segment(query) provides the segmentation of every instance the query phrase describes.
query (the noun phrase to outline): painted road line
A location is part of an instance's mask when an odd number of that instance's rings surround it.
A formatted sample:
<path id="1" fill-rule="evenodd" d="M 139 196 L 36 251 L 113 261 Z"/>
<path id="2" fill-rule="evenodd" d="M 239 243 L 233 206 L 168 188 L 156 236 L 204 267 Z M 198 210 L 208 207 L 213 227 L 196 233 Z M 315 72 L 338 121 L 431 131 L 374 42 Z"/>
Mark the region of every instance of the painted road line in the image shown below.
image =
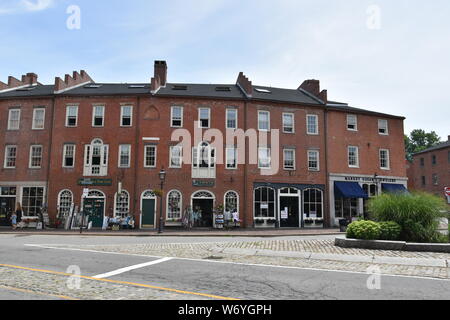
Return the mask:
<path id="1" fill-rule="evenodd" d="M 213 299 L 224 300 L 239 300 L 239 299 L 208 294 L 181 290 L 169 288 L 154 286 L 145 284 L 129 282 L 116 280 L 106 279 L 100 279 L 92 277 L 86 276 L 75 276 L 77 275 L 62 272 L 40 269 L 19 266 L 13 265 L 4 264 L 0 264 L 0 267 L 29 271 L 43 273 L 65 276 L 70 277 L 77 277 L 83 279 L 109 283 L 125 285 L 139 287 L 171 292 L 188 295 L 200 296 L 209 298 Z"/>
<path id="2" fill-rule="evenodd" d="M 354 274 L 367 275 L 367 272 L 353 271 L 343 270 L 329 269 L 311 268 L 290 266 L 244 263 L 225 261 L 210 260 L 189 258 L 175 257 L 171 257 L 175 260 L 180 260 L 198 262 L 236 265 L 269 268 L 289 269 L 294 270 L 299 270 L 320 272 L 335 273 L 341 273 Z M 74 251 L 93 253 L 115 255 L 120 255 L 161 259 L 161 256 L 157 256 L 138 254 L 115 252 L 102 251 L 96 250 L 92 250 L 73 248 L 55 247 L 45 246 L 33 244 L 25 244 L 25 246 L 34 247 L 57 250 Z M 418 276 L 402 275 L 388 274 L 382 273 L 381 275 L 385 277 L 409 278 L 416 279 L 426 280 L 441 281 L 450 282 L 450 279 L 437 278 L 433 277 L 424 277 Z"/>
<path id="3" fill-rule="evenodd" d="M 94 276 L 93 278 L 100 279 L 108 278 L 117 275 L 128 272 L 134 270 L 142 268 L 172 260 L 174 258 L 166 257 L 168 258 L 163 258 L 158 260 L 140 264 L 135 265 L 119 269 L 106 273 Z"/>
<path id="4" fill-rule="evenodd" d="M 37 292 L 30 290 L 19 288 L 12 287 L 8 286 L 0 285 L 0 289 L 4 289 L 6 290 L 13 291 L 30 294 L 35 295 L 41 295 L 45 296 L 58 298 L 66 300 L 80 300 L 78 299 L 66 296 L 60 295 L 48 294 L 50 293 Z"/>

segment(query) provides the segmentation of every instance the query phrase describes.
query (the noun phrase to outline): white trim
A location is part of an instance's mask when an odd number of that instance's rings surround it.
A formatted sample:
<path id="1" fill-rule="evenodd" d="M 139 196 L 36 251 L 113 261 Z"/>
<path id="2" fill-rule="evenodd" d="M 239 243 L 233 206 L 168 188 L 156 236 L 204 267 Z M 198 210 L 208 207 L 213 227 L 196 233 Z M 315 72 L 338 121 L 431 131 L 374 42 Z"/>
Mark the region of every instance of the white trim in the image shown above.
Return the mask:
<path id="1" fill-rule="evenodd" d="M 37 86 L 37 83 L 35 83 L 30 86 L 29 84 L 16 87 L 6 89 L 2 90 L 0 90 L 0 93 L 4 93 L 18 90 L 25 88 L 36 86 Z"/>
<path id="2" fill-rule="evenodd" d="M 157 155 L 158 149 L 157 145 L 144 145 L 144 168 L 156 168 L 157 166 Z M 152 147 L 155 148 L 155 164 L 152 166 L 148 166 L 147 163 L 147 149 L 148 147 Z"/>
<path id="3" fill-rule="evenodd" d="M 182 168 L 183 164 L 183 150 L 182 146 L 170 146 L 169 151 L 169 168 L 179 169 Z M 172 150 L 174 149 L 178 149 L 180 150 L 179 159 L 179 165 L 173 165 L 172 162 Z"/>
<path id="4" fill-rule="evenodd" d="M 258 150 L 258 169 L 265 170 L 270 170 L 272 166 L 272 152 L 271 148 L 265 147 L 259 147 Z M 268 150 L 269 152 L 268 151 L 269 166 L 267 167 L 261 167 L 260 158 L 260 151 L 263 150 Z"/>
<path id="5" fill-rule="evenodd" d="M 106 106 L 98 104 L 100 105 L 93 105 L 92 112 L 92 127 L 97 128 L 101 128 L 105 126 L 105 107 Z M 96 113 L 95 115 L 96 108 L 102 108 L 102 116 L 101 114 L 102 121 L 102 125 L 95 125 L 95 123 Z"/>
<path id="6" fill-rule="evenodd" d="M 158 137 L 143 137 L 143 141 L 160 141 L 160 138 Z"/>
<path id="7" fill-rule="evenodd" d="M 223 201 L 224 211 L 226 208 L 226 198 L 229 193 L 234 193 L 236 195 L 237 199 L 237 205 L 236 203 L 237 208 L 237 212 L 240 213 L 240 200 L 239 193 L 237 191 L 233 190 L 229 190 L 224 193 L 224 203 Z"/>
<path id="8" fill-rule="evenodd" d="M 282 115 L 282 129 L 283 133 L 288 134 L 295 134 L 296 130 L 295 129 L 295 113 L 291 112 L 283 112 Z M 292 132 L 285 131 L 284 119 L 285 115 L 289 115 L 292 116 Z"/>
<path id="9" fill-rule="evenodd" d="M 60 207 L 61 203 L 60 199 L 63 192 L 70 192 L 72 200 L 71 203 L 72 205 L 74 202 L 74 196 L 73 192 L 69 189 L 65 189 L 61 190 L 58 194 L 57 203 L 57 211 L 59 215 L 60 213 Z"/>
<path id="10" fill-rule="evenodd" d="M 389 134 L 389 121 L 386 119 L 378 119 L 378 133 L 379 135 L 388 136 Z M 382 127 L 380 125 L 381 122 L 385 122 L 386 124 L 386 132 L 384 133 L 380 133 L 380 129 L 382 129 Z"/>
<path id="11" fill-rule="evenodd" d="M 319 125 L 319 116 L 314 114 L 307 114 L 306 117 L 306 127 L 307 135 L 318 135 L 320 134 Z M 316 131 L 314 132 L 310 132 L 309 129 L 309 121 L 308 121 L 310 117 L 314 117 L 315 119 L 315 123 Z"/>
<path id="12" fill-rule="evenodd" d="M 4 163 L 4 169 L 15 169 L 17 165 L 18 147 L 17 145 L 7 145 L 5 146 Z M 16 166 L 12 167 L 7 166 L 7 160 L 8 148 L 10 148 L 13 147 L 16 149 L 15 164 L 15 165 Z"/>
<path id="13" fill-rule="evenodd" d="M 128 128 L 133 126 L 133 112 L 134 110 L 133 105 L 123 105 L 121 106 L 120 123 L 120 127 Z M 131 108 L 130 123 L 130 125 L 123 125 L 123 118 L 124 112 L 123 114 L 124 108 Z"/>
<path id="14" fill-rule="evenodd" d="M 228 147 L 230 148 L 225 148 L 225 169 L 228 170 L 237 170 L 238 168 L 239 163 L 238 160 L 238 148 L 234 147 Z M 234 150 L 235 152 L 235 167 L 228 167 L 228 159 L 229 161 L 228 154 L 228 150 Z"/>
<path id="15" fill-rule="evenodd" d="M 174 106 L 171 106 L 170 124 L 170 127 L 173 128 L 183 128 L 184 120 L 184 107 L 182 106 L 173 105 Z M 181 125 L 179 126 L 174 126 L 173 123 L 173 112 L 175 108 L 180 108 L 181 110 Z"/>
<path id="16" fill-rule="evenodd" d="M 239 128 L 238 123 L 238 109 L 235 107 L 231 107 L 231 106 L 226 108 L 225 117 L 225 129 L 228 130 L 237 130 Z M 236 121 L 236 125 L 235 128 L 229 128 L 228 125 L 228 113 L 229 111 L 233 111 L 234 112 L 236 116 L 235 121 Z"/>
<path id="17" fill-rule="evenodd" d="M 211 128 L 211 108 L 205 107 L 199 107 L 198 110 L 198 127 L 201 129 L 207 129 Z M 208 125 L 207 127 L 203 127 L 201 123 L 201 110 L 208 110 Z"/>
<path id="18" fill-rule="evenodd" d="M 78 105 L 66 105 L 66 114 L 65 123 L 65 127 L 69 128 L 73 128 L 78 127 L 78 123 L 79 107 Z M 70 126 L 68 122 L 69 118 L 69 109 L 72 108 L 76 108 L 76 124 L 72 126 L 71 124 Z"/>
<path id="19" fill-rule="evenodd" d="M 43 152 L 43 145 L 31 145 L 29 151 L 29 164 L 28 168 L 31 169 L 40 169 L 42 168 Z M 40 166 L 32 166 L 32 164 L 33 148 L 37 148 L 35 147 L 39 147 L 41 151 L 40 156 Z"/>
<path id="20" fill-rule="evenodd" d="M 266 220 L 277 219 L 277 212 L 276 212 L 278 207 L 276 202 L 277 192 L 274 188 L 266 186 L 260 186 L 258 187 L 253 189 L 253 200 L 252 204 L 253 208 L 253 221 L 256 226 L 255 220 Z M 274 197 L 274 212 L 275 210 L 273 217 L 256 217 L 255 207 L 256 201 L 256 191 L 264 188 L 266 188 L 272 191 L 273 191 Z M 269 203 L 270 201 L 268 200 L 267 202 Z"/>
<path id="21" fill-rule="evenodd" d="M 135 265 L 119 269 L 106 273 L 94 276 L 93 278 L 98 279 L 103 279 L 108 278 L 134 270 L 139 269 L 153 265 L 154 265 L 172 260 L 175 258 L 165 257 L 167 258 L 162 258 L 157 260 L 145 263 Z"/>
<path id="22" fill-rule="evenodd" d="M 8 114 L 8 119 L 7 130 L 10 131 L 16 131 L 20 130 L 21 114 L 21 108 L 10 108 Z M 17 128 L 11 128 L 10 123 L 11 125 L 11 113 L 14 111 L 18 111 L 18 124 Z"/>
<path id="23" fill-rule="evenodd" d="M 278 195 L 278 202 L 276 206 L 277 210 L 275 213 L 276 217 L 280 224 L 280 228 L 283 229 L 281 226 L 281 198 L 285 197 L 288 198 L 288 197 L 293 198 L 298 198 L 298 215 L 299 223 L 298 228 L 301 228 L 302 226 L 303 217 L 302 200 L 303 195 L 301 190 L 297 188 L 293 187 L 286 187 L 282 188 L 279 188 L 277 193 Z M 286 189 L 293 189 L 297 190 L 297 194 L 282 194 L 281 191 Z M 289 227 L 284 227 L 287 228 L 291 228 Z"/>
<path id="24" fill-rule="evenodd" d="M 270 132 L 271 128 L 271 115 L 270 111 L 264 110 L 258 110 L 257 122 L 258 131 L 266 132 Z M 261 113 L 266 113 L 268 116 L 268 129 L 261 129 L 260 126 L 260 114 L 263 114 Z"/>
<path id="25" fill-rule="evenodd" d="M 74 89 L 88 84 L 93 83 L 92 81 L 89 81 L 82 83 L 74 86 L 63 89 L 58 91 L 54 91 L 54 94 L 58 94 Z"/>
<path id="26" fill-rule="evenodd" d="M 33 111 L 32 128 L 32 130 L 45 130 L 45 124 L 46 108 L 34 108 Z M 43 127 L 41 128 L 36 128 L 35 125 L 36 115 L 36 111 L 42 111 L 44 112 L 43 117 Z"/>

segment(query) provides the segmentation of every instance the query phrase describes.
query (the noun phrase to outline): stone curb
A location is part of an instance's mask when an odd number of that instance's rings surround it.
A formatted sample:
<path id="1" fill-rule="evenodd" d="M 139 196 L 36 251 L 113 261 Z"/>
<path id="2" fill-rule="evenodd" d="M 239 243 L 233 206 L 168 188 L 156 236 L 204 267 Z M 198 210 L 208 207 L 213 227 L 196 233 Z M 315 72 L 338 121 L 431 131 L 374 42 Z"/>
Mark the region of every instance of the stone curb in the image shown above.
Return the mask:
<path id="1" fill-rule="evenodd" d="M 450 244 L 435 244 L 411 243 L 396 241 L 365 240 L 352 239 L 340 238 L 335 238 L 335 245 L 342 248 L 357 248 L 361 249 L 384 250 L 402 251 L 419 252 L 450 253 Z"/>

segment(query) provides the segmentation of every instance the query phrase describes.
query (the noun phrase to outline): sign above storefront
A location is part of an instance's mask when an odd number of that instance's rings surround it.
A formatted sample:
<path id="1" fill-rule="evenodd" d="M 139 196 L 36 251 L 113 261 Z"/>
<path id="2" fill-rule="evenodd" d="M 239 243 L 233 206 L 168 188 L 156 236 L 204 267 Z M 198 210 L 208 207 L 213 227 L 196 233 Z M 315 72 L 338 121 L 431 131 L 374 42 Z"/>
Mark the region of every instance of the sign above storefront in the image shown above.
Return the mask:
<path id="1" fill-rule="evenodd" d="M 345 177 L 346 182 L 347 181 L 362 182 L 371 182 L 375 183 L 382 182 L 394 183 L 398 181 L 395 179 L 378 178 L 372 177 Z"/>
<path id="2" fill-rule="evenodd" d="M 107 179 L 89 178 L 83 178 L 78 180 L 78 185 L 83 186 L 112 186 L 112 179 Z"/>
<path id="3" fill-rule="evenodd" d="M 193 180 L 193 186 L 196 187 L 214 187 L 215 185 L 215 181 L 211 181 L 197 180 Z"/>

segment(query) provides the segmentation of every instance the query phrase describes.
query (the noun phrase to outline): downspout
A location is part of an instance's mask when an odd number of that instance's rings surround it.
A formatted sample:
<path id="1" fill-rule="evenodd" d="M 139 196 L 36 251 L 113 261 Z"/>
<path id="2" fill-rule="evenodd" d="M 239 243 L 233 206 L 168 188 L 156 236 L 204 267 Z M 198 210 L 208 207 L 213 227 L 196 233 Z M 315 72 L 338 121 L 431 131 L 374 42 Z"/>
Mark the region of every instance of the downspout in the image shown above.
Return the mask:
<path id="1" fill-rule="evenodd" d="M 324 137 L 325 157 L 326 161 L 325 162 L 325 174 L 326 178 L 324 194 L 324 202 L 325 212 L 329 212 L 328 213 L 326 221 L 325 226 L 331 227 L 331 215 L 330 198 L 329 200 L 330 193 L 328 189 L 330 176 L 329 169 L 328 145 L 328 110 L 326 106 L 325 105 L 324 114 Z"/>
<path id="2" fill-rule="evenodd" d="M 247 146 L 247 143 L 245 143 L 245 147 L 244 178 L 244 202 L 245 206 L 244 215 L 244 227 L 247 228 L 247 218 L 248 214 L 247 213 L 248 201 L 247 196 L 248 198 L 247 186 L 248 188 L 248 177 L 249 149 L 250 146 Z M 248 106 L 248 105 L 247 101 L 244 101 L 244 133 L 248 132 L 247 131 Z M 246 137 L 245 140 L 247 140 Z"/>
<path id="3" fill-rule="evenodd" d="M 134 188 L 133 192 L 134 196 L 134 203 L 135 221 L 136 223 L 137 215 L 137 211 L 139 211 L 139 217 L 141 216 L 140 213 L 140 209 L 138 205 L 138 199 L 140 199 L 140 195 L 139 198 L 137 194 L 138 172 L 138 166 L 139 162 L 138 160 L 140 148 L 139 144 L 140 130 L 140 120 L 139 122 L 140 116 L 140 109 L 141 97 L 139 96 L 137 97 L 136 116 L 135 141 L 135 150 L 134 155 L 135 153 L 134 176 L 134 184 L 133 188 Z M 139 219 L 139 228 L 141 228 L 141 219 Z"/>
<path id="4" fill-rule="evenodd" d="M 49 208 L 49 201 L 50 203 L 49 194 L 49 182 L 50 178 L 51 160 L 52 155 L 53 137 L 53 130 L 55 123 L 55 96 L 52 97 L 51 116 L 52 117 L 51 122 L 49 136 L 48 158 L 47 165 L 46 189 L 46 200 L 47 208 Z"/>

